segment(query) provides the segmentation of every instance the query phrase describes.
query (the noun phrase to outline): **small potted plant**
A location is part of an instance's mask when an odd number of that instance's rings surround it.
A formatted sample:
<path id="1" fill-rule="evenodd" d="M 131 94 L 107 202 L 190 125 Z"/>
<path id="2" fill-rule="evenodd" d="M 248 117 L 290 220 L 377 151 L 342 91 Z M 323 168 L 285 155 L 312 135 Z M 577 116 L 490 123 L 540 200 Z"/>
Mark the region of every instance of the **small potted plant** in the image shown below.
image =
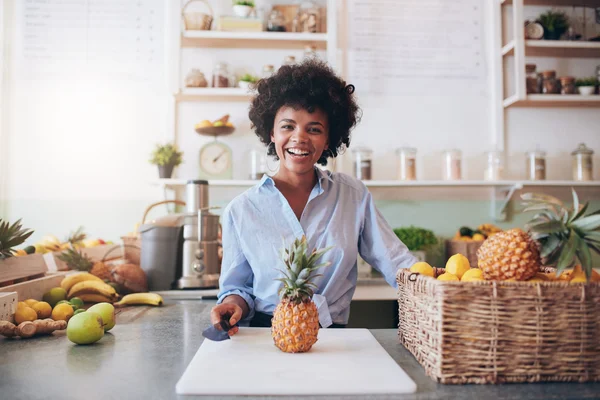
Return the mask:
<path id="1" fill-rule="evenodd" d="M 149 161 L 150 163 L 158 166 L 160 178 L 171 178 L 174 167 L 180 165 L 182 161 L 183 152 L 179 151 L 176 145 L 170 143 L 164 144 L 166 145 L 157 144 L 153 152 Z"/>
<path id="2" fill-rule="evenodd" d="M 248 1 L 234 0 L 233 11 L 236 16 L 244 18 L 248 17 L 253 11 L 255 6 L 255 5 L 254 1 Z"/>
<path id="3" fill-rule="evenodd" d="M 577 86 L 578 90 L 581 95 L 591 95 L 595 93 L 595 88 L 599 83 L 598 79 L 594 77 L 590 77 L 588 78 L 584 78 L 576 79 L 575 84 Z"/>
<path id="4" fill-rule="evenodd" d="M 394 232 L 399 239 L 404 243 L 415 257 L 420 261 L 426 261 L 426 251 L 430 249 L 434 245 L 438 244 L 438 240 L 433 232 L 427 229 L 411 226 L 407 227 L 403 227 L 394 229 Z"/>
<path id="5" fill-rule="evenodd" d="M 569 26 L 569 21 L 568 17 L 565 12 L 561 11 L 554 10 L 550 10 L 540 15 L 537 20 L 544 28 L 544 40 L 559 40 L 562 35 L 568 30 Z"/>
<path id="6" fill-rule="evenodd" d="M 249 89 L 250 85 L 256 83 L 258 80 L 258 78 L 250 74 L 244 74 L 239 78 L 238 85 L 241 88 L 247 90 Z"/>

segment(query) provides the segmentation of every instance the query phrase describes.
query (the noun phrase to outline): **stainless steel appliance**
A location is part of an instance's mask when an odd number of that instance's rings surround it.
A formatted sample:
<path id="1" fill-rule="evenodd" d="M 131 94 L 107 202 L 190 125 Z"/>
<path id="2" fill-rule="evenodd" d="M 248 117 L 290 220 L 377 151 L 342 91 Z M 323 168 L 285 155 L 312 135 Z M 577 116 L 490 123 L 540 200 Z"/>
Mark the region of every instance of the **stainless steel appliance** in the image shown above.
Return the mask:
<path id="1" fill-rule="evenodd" d="M 208 201 L 208 182 L 203 180 L 190 180 L 186 186 L 186 212 L 168 215 L 143 225 L 140 230 L 142 240 L 141 253 L 141 267 L 146 271 L 150 290 L 191 289 L 202 289 L 217 288 L 220 274 L 220 263 L 219 250 L 221 246 L 219 239 L 219 216 L 209 212 L 210 208 Z"/>

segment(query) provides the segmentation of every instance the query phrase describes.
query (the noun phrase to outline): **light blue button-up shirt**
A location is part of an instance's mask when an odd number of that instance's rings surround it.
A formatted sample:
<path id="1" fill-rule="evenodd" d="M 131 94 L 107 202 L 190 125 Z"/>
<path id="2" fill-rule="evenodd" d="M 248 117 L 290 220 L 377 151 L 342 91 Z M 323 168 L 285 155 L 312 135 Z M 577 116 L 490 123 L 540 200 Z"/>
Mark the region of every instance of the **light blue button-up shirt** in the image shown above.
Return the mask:
<path id="1" fill-rule="evenodd" d="M 332 264 L 317 271 L 322 275 L 314 280 L 317 287 L 313 299 L 318 309 L 321 326 L 326 327 L 332 324 L 347 324 L 351 302 L 357 281 L 357 263 L 358 255 L 382 274 L 391 286 L 398 287 L 395 279 L 398 268 L 408 268 L 417 261 L 395 234 L 376 207 L 369 191 L 361 181 L 341 173 L 333 173 L 315 168 L 318 178 L 299 221 L 285 198 L 275 186 L 273 179 L 265 175 L 259 183 L 232 200 L 222 212 L 222 228 L 223 256 L 220 279 L 220 288 L 217 304 L 221 303 L 229 295 L 236 294 L 245 299 L 251 312 L 240 324 L 247 325 L 257 311 L 271 315 L 279 301 L 278 291 L 282 283 L 276 279 L 282 276 L 278 269 L 283 269 L 284 265 L 279 253 L 283 246 L 289 247 L 295 238 L 306 236 L 310 250 L 334 246 L 319 259 L 319 263 L 328 261 Z"/>

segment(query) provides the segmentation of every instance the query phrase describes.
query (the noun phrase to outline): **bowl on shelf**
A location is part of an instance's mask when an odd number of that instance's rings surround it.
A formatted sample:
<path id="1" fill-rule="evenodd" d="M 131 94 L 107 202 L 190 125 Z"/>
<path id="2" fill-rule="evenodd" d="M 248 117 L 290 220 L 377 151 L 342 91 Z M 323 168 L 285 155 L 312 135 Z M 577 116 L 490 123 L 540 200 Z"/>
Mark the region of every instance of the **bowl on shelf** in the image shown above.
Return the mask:
<path id="1" fill-rule="evenodd" d="M 205 127 L 199 127 L 194 130 L 199 134 L 203 135 L 218 136 L 229 135 L 235 131 L 235 127 L 231 126 L 209 126 Z"/>

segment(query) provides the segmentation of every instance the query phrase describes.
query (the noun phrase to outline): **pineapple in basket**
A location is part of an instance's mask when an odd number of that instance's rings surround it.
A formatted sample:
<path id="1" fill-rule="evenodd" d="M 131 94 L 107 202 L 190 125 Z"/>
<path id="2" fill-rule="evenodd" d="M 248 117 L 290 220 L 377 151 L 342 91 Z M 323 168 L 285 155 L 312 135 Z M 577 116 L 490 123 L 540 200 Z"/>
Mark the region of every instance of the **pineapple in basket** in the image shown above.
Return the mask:
<path id="1" fill-rule="evenodd" d="M 555 266 L 557 270 L 557 277 L 568 268 L 573 268 L 573 272 L 581 269 L 586 277 L 582 281 L 598 280 L 598 275 L 592 268 L 591 250 L 600 255 L 600 210 L 585 215 L 589 204 L 580 204 L 577 194 L 572 189 L 573 204 L 571 208 L 565 206 L 563 202 L 552 196 L 542 194 L 526 193 L 521 196 L 527 207 L 524 211 L 539 211 L 526 225 L 532 236 L 540 245 L 542 261 L 544 265 Z"/>
<path id="2" fill-rule="evenodd" d="M 108 280 L 112 281 L 111 272 L 107 265 L 102 262 L 95 262 L 77 250 L 72 248 L 69 248 L 57 257 L 62 261 L 64 261 L 71 270 L 77 270 L 91 273 L 104 281 Z"/>
<path id="3" fill-rule="evenodd" d="M 318 309 L 312 300 L 313 290 L 316 286 L 313 282 L 316 277 L 321 276 L 314 271 L 331 264 L 328 262 L 316 264 L 317 259 L 332 247 L 308 253 L 307 248 L 308 244 L 305 235 L 300 239 L 296 239 L 289 249 L 282 249 L 282 258 L 285 265 L 285 270 L 281 271 L 285 277 L 277 279 L 284 283 L 279 292 L 281 300 L 274 311 L 271 330 L 275 345 L 282 351 L 290 353 L 307 352 L 317 340 L 319 326 Z"/>

